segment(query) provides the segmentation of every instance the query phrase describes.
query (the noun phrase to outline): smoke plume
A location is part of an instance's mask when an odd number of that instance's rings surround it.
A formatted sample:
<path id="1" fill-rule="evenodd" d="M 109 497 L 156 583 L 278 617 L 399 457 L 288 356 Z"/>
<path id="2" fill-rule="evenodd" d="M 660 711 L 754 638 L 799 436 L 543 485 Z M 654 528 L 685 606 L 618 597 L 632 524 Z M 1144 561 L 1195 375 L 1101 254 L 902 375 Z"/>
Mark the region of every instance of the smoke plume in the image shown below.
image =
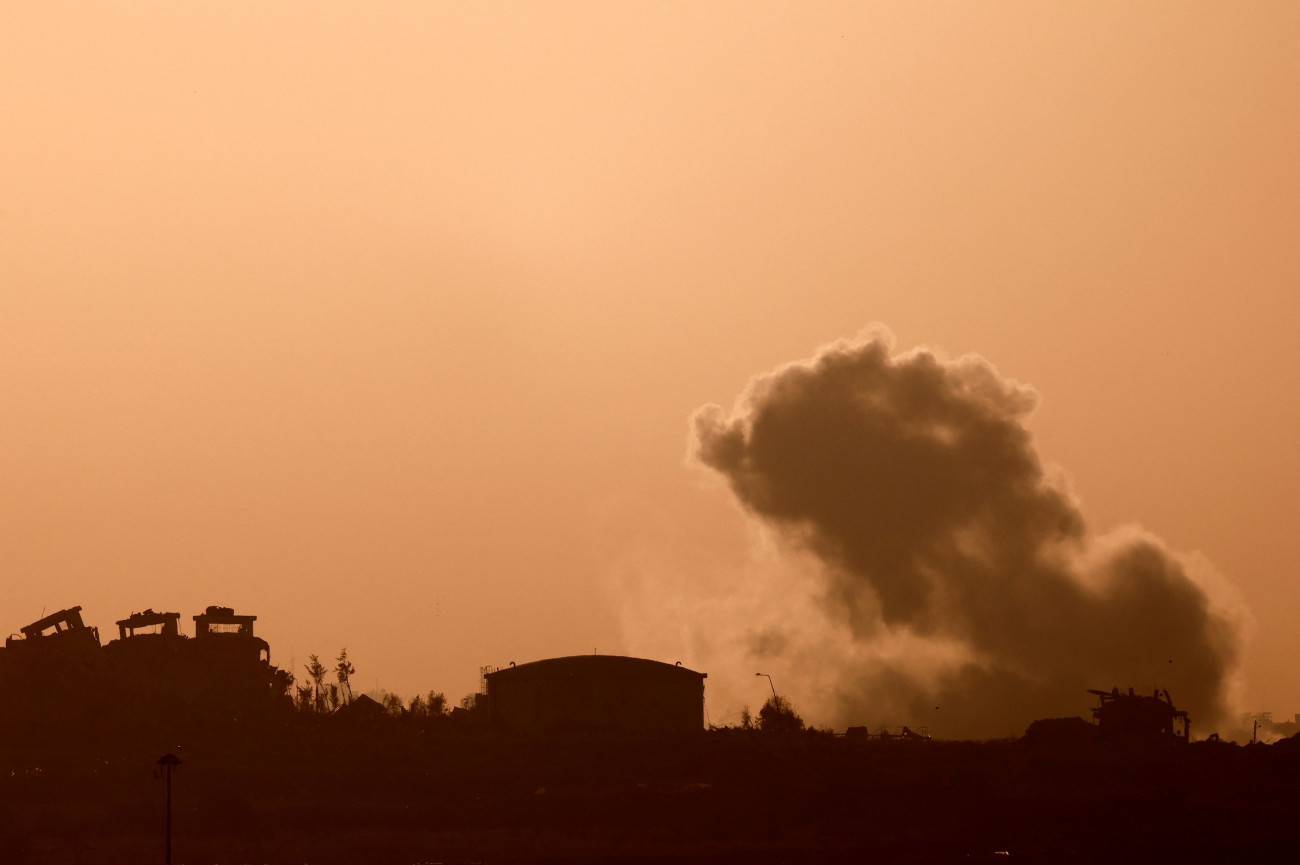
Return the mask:
<path id="1" fill-rule="evenodd" d="M 928 723 L 950 736 L 987 737 L 1019 732 L 1034 718 L 1074 714 L 1089 703 L 1087 688 L 1167 689 L 1203 734 L 1226 718 L 1241 626 L 1232 603 L 1212 593 L 1213 579 L 1195 559 L 1174 555 L 1159 539 L 1133 527 L 1098 536 L 1090 532 L 1062 476 L 1045 470 L 1025 423 L 1038 401 L 1032 389 L 1004 377 L 978 355 L 948 359 L 926 348 L 895 354 L 891 335 L 880 329 L 754 379 L 730 412 L 710 404 L 693 416 L 695 459 L 724 476 L 741 505 L 784 540 L 813 555 L 816 576 L 812 604 L 789 603 L 789 613 L 748 632 L 744 649 L 753 663 L 782 661 L 790 682 L 806 679 L 825 723 Z"/>

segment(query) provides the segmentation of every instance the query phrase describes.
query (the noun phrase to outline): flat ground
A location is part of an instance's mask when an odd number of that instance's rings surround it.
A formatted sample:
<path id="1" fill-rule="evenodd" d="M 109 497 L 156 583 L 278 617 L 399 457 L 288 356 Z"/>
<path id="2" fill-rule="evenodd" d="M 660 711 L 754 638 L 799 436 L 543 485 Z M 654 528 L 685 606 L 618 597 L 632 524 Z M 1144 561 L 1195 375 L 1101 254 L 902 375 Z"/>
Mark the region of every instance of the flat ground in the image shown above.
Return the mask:
<path id="1" fill-rule="evenodd" d="M 782 737 L 736 731 L 705 733 L 687 740 L 620 740 L 506 741 L 462 733 L 417 734 L 375 728 L 346 735 L 298 730 L 238 742 L 227 738 L 181 743 L 173 790 L 174 863 L 245 863 L 471 863 L 568 862 L 921 863 L 1038 862 L 1300 862 L 1300 752 L 1288 746 L 1194 745 L 1147 750 L 1032 748 L 1019 743 L 863 742 L 817 734 Z M 88 740 L 54 750 L 25 747 L 11 740 L 0 751 L 6 769 L 0 783 L 0 863 L 134 863 L 163 861 L 164 783 L 153 776 L 153 761 L 168 747 L 156 743 L 110 744 Z"/>

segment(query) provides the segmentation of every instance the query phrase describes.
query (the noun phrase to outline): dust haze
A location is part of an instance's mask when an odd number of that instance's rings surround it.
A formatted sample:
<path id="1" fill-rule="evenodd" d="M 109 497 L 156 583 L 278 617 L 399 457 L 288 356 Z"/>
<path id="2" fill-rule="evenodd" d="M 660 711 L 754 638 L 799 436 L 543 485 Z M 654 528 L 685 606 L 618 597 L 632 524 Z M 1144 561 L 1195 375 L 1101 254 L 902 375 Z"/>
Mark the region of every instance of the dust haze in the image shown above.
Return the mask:
<path id="1" fill-rule="evenodd" d="M 1090 704 L 1087 688 L 1168 689 L 1202 735 L 1229 719 L 1244 615 L 1233 591 L 1198 557 L 1177 554 L 1139 527 L 1092 533 L 1062 473 L 1043 463 L 1025 422 L 1039 401 L 1032 388 L 1005 377 L 979 355 L 950 358 L 924 347 L 898 354 L 888 331 L 878 328 L 752 380 L 731 409 L 704 405 L 692 418 L 691 458 L 721 476 L 769 548 L 745 563 L 738 595 L 678 603 L 684 626 L 712 634 L 696 644 L 714 666 L 778 671 L 785 688 L 823 725 L 922 723 L 947 736 L 982 737 L 1017 735 L 1035 718 L 1078 714 Z"/>

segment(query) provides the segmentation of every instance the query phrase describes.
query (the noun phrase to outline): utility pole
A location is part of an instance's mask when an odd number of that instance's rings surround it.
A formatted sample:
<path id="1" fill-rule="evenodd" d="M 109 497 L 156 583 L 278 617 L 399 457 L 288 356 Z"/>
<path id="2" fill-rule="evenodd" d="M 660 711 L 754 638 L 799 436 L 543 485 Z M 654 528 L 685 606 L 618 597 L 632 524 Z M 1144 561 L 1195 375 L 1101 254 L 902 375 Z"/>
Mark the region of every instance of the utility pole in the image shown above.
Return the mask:
<path id="1" fill-rule="evenodd" d="M 771 687 L 773 698 L 773 704 L 775 705 L 777 701 L 777 695 L 775 691 L 771 676 L 769 674 L 757 673 L 755 675 L 760 677 L 764 677 L 768 678 L 770 687 Z"/>
<path id="2" fill-rule="evenodd" d="M 165 850 L 165 865 L 172 865 L 171 848 L 171 783 L 172 773 L 181 762 L 175 755 L 169 752 L 156 761 L 160 769 L 154 774 L 157 778 L 160 773 L 165 774 L 166 795 Z"/>

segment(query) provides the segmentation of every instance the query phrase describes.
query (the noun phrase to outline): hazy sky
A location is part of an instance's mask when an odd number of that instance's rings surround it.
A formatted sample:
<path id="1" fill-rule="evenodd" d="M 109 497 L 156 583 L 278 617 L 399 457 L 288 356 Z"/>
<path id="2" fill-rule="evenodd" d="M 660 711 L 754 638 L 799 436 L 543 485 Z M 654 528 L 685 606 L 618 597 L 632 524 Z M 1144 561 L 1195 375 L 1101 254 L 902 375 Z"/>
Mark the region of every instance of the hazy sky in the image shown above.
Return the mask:
<path id="1" fill-rule="evenodd" d="M 731 404 L 751 377 L 883 321 L 904 349 L 923 344 L 980 355 L 1042 396 L 1030 423 L 1043 459 L 1066 470 L 1090 527 L 1142 524 L 1180 552 L 1199 552 L 1238 588 L 1255 621 L 1244 661 L 1246 708 L 1300 713 L 1300 553 L 1296 541 L 1300 391 L 1300 6 L 1287 2 L 893 3 L 6 3 L 0 11 L 0 563 L 7 591 L 0 626 L 12 632 L 46 612 L 79 603 L 107 640 L 114 620 L 146 607 L 192 614 L 213 603 L 255 614 L 279 664 L 348 647 L 362 681 L 409 694 L 435 687 L 455 699 L 477 687 L 478 666 L 584 652 L 660 653 L 677 638 L 629 626 L 630 597 L 644 607 L 751 560 L 754 529 L 721 482 L 686 459 L 689 417 L 704 403 Z M 767 682 L 741 661 L 691 656 L 684 638 L 679 660 L 709 673 L 708 687 L 759 705 Z"/>

